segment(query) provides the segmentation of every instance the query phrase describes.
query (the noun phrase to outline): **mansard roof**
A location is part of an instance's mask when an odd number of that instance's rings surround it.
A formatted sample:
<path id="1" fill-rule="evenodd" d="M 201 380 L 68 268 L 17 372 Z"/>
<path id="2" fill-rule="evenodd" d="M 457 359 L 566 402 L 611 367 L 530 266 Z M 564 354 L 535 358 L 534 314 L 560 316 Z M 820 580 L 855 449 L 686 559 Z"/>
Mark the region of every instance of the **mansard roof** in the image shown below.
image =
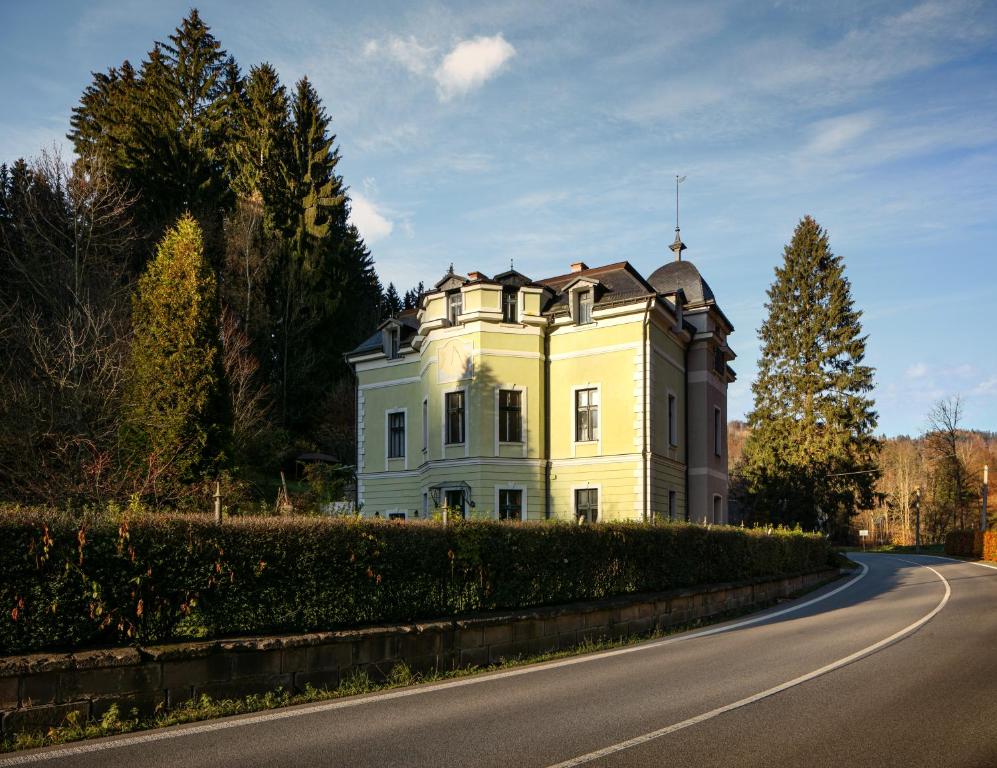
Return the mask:
<path id="1" fill-rule="evenodd" d="M 580 278 L 595 281 L 598 285 L 594 298 L 594 306 L 603 306 L 641 299 L 656 295 L 653 287 L 626 261 L 622 261 L 600 267 L 580 270 L 549 278 L 542 279 L 537 282 L 553 290 L 555 294 L 543 310 L 555 314 L 561 314 L 569 311 L 567 289 Z"/>

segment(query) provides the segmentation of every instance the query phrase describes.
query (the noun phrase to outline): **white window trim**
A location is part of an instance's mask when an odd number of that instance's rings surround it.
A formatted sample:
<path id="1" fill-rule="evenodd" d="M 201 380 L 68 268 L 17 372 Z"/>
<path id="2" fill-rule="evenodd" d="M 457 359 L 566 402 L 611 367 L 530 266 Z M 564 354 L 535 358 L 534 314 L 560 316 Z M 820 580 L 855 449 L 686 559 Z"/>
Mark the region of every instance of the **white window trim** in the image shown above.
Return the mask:
<path id="1" fill-rule="evenodd" d="M 445 316 L 448 327 L 453 328 L 461 325 L 461 318 L 465 313 L 465 290 L 462 286 L 460 289 L 452 289 L 444 294 L 445 298 Z M 458 312 L 453 320 L 451 320 L 451 298 L 456 295 L 460 295 L 460 312 Z"/>
<path id="2" fill-rule="evenodd" d="M 391 408 L 385 410 L 384 424 L 385 440 L 384 450 L 385 464 L 385 470 L 389 471 L 389 462 L 404 460 L 404 469 L 408 470 L 408 427 L 407 408 Z M 403 413 L 403 456 L 399 457 L 390 457 L 390 416 L 397 413 Z"/>
<path id="3" fill-rule="evenodd" d="M 504 384 L 495 386 L 494 393 L 494 454 L 497 458 L 500 454 L 500 446 L 521 446 L 522 456 L 526 457 L 528 453 L 528 437 L 527 426 L 528 422 L 527 411 L 527 389 L 524 385 Z M 500 393 L 503 390 L 521 391 L 521 429 L 522 441 L 517 442 L 499 441 L 500 432 L 499 428 L 500 420 Z"/>
<path id="4" fill-rule="evenodd" d="M 516 490 L 520 491 L 522 495 L 521 506 L 521 521 L 526 521 L 528 518 L 528 493 L 525 484 L 511 482 L 500 484 L 496 484 L 494 491 L 494 517 L 496 520 L 500 519 L 500 506 L 499 502 L 501 490 Z"/>
<path id="5" fill-rule="evenodd" d="M 424 396 L 422 403 L 422 413 L 423 417 L 422 432 L 422 452 L 424 455 L 428 455 L 429 442 L 429 398 Z"/>
<path id="6" fill-rule="evenodd" d="M 572 386 L 571 390 L 569 427 L 570 431 L 569 437 L 572 448 L 572 457 L 576 457 L 576 449 L 578 445 L 597 445 L 597 455 L 602 456 L 602 443 L 604 416 L 604 402 L 601 391 L 601 382 L 592 382 Z M 595 388 L 597 392 L 599 414 L 597 427 L 598 431 L 598 440 L 576 441 L 576 415 L 577 391 Z"/>
<path id="7" fill-rule="evenodd" d="M 586 484 L 571 485 L 570 509 L 573 522 L 577 523 L 578 516 L 576 504 L 577 502 L 576 490 L 589 490 L 593 489 L 597 491 L 598 509 L 598 520 L 595 522 L 604 522 L 605 518 L 605 512 L 604 497 L 601 483 L 584 483 Z"/>
<path id="8" fill-rule="evenodd" d="M 666 393 L 666 415 L 667 423 L 667 440 L 669 448 L 674 449 L 679 448 L 678 409 L 678 398 L 676 393 L 669 388 Z M 675 414 L 673 420 L 669 404 L 674 399 L 675 407 Z"/>
<path id="9" fill-rule="evenodd" d="M 724 448 L 723 444 L 724 440 L 724 426 L 722 409 L 718 406 L 714 406 L 714 453 L 715 457 L 722 458 L 724 454 L 723 452 Z"/>
<path id="10" fill-rule="evenodd" d="M 501 323 L 506 325 L 517 326 L 522 324 L 522 305 L 520 289 L 511 289 L 503 288 L 501 295 L 501 314 L 502 316 Z M 515 296 L 516 304 L 516 318 L 510 321 L 506 319 L 506 300 L 507 294 L 511 294 Z"/>
<path id="11" fill-rule="evenodd" d="M 582 277 L 574 280 L 568 289 L 569 302 L 569 315 L 573 324 L 584 327 L 593 326 L 597 324 L 595 316 L 595 289 L 599 285 L 598 281 Z M 592 310 L 593 314 L 589 323 L 579 324 L 578 297 L 577 292 L 587 290 L 592 291 Z"/>
<path id="12" fill-rule="evenodd" d="M 441 455 L 444 460 L 447 456 L 446 452 L 448 447 L 455 448 L 463 445 L 465 458 L 469 455 L 469 409 L 468 386 L 462 386 L 444 390 L 441 394 L 441 409 L 442 413 L 441 426 Z M 462 443 L 447 443 L 447 395 L 456 392 L 464 392 L 464 431 Z"/>

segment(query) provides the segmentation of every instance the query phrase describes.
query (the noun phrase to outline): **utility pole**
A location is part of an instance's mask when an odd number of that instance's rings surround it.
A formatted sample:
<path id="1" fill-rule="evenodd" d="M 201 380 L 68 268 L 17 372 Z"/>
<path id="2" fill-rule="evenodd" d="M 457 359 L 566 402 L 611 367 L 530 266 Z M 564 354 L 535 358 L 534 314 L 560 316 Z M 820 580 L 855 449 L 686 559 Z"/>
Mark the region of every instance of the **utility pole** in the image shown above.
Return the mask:
<path id="1" fill-rule="evenodd" d="M 221 507 L 221 501 L 220 482 L 216 480 L 216 487 L 214 495 L 214 518 L 216 523 L 219 524 L 222 522 Z"/>
<path id="2" fill-rule="evenodd" d="M 985 465 L 983 471 L 983 481 L 981 493 L 982 502 L 981 515 L 981 531 L 986 532 L 988 527 L 987 506 L 988 508 L 988 465 Z"/>
<path id="3" fill-rule="evenodd" d="M 920 554 L 920 527 L 921 487 L 916 488 L 914 504 L 915 506 L 915 543 L 916 553 Z"/>

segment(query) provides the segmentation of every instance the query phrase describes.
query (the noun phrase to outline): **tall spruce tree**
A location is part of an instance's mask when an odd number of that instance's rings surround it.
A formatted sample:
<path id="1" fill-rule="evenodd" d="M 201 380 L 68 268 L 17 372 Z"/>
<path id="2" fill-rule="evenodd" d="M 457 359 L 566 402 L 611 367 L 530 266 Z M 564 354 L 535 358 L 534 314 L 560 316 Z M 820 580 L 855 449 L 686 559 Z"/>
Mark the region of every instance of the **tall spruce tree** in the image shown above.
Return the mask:
<path id="1" fill-rule="evenodd" d="M 245 98 L 243 107 L 236 117 L 236 126 L 233 132 L 232 153 L 236 162 L 232 188 L 241 199 L 257 199 L 262 206 L 267 232 L 273 231 L 278 222 L 287 223 L 291 216 L 286 183 L 291 152 L 291 136 L 289 118 L 289 103 L 286 90 L 279 80 L 276 70 L 268 62 L 252 68 L 245 85 Z"/>
<path id="2" fill-rule="evenodd" d="M 139 462 L 149 465 L 151 482 L 149 492 L 160 500 L 170 500 L 180 484 L 197 480 L 204 472 L 222 463 L 229 429 L 223 387 L 215 277 L 205 258 L 201 229 L 193 217 L 186 214 L 165 234 L 138 285 L 133 300 L 133 339 L 128 381 L 127 435 Z"/>
<path id="3" fill-rule="evenodd" d="M 748 418 L 751 429 L 737 473 L 740 494 L 750 517 L 756 522 L 769 522 L 826 528 L 831 533 L 842 533 L 858 506 L 870 503 L 875 474 L 865 472 L 873 467 L 878 446 L 873 434 L 877 418 L 869 393 L 873 386 L 873 369 L 863 364 L 866 341 L 860 325 L 861 311 L 855 310 L 842 258 L 832 254 L 826 232 L 809 215 L 801 220 L 784 252 L 784 264 L 775 270 L 776 279 L 768 290 L 767 317 L 759 332 L 762 345 L 758 374 L 753 386 L 754 408 Z"/>
<path id="4" fill-rule="evenodd" d="M 236 67 L 194 8 L 166 42 L 157 42 L 136 74 L 127 62 L 106 74 L 95 74 L 93 83 L 85 90 L 79 106 L 74 109 L 69 136 L 79 157 L 88 158 L 98 153 L 119 179 L 137 193 L 141 218 L 147 223 L 149 236 L 155 238 L 184 211 L 193 211 L 203 223 L 214 225 L 231 202 L 225 147 L 231 114 L 236 109 L 242 82 Z"/>

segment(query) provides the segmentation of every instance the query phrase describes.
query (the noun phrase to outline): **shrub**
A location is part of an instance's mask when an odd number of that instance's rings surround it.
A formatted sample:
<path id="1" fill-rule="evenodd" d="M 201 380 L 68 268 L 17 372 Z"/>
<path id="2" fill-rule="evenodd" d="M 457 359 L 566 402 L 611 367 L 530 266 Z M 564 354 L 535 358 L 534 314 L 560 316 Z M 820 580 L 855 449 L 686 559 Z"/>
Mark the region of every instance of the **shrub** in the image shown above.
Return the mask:
<path id="1" fill-rule="evenodd" d="M 950 555 L 980 558 L 983 554 L 984 536 L 982 532 L 974 530 L 954 530 L 946 533 L 945 546 L 945 553 Z"/>
<path id="2" fill-rule="evenodd" d="M 983 537 L 982 558 L 989 561 L 997 561 L 997 531 L 987 531 Z"/>
<path id="3" fill-rule="evenodd" d="M 326 630 L 382 622 L 399 622 L 452 615 L 468 611 L 517 608 L 703 584 L 800 573 L 824 567 L 830 554 L 826 539 L 816 534 L 674 524 L 652 526 L 622 523 L 582 526 L 570 524 L 473 521 L 450 524 L 296 517 L 261 517 L 230 520 L 220 527 L 204 516 L 148 514 L 134 508 L 114 513 L 76 515 L 48 510 L 0 508 L 0 610 L 0 653 L 103 643 L 142 642 L 237 634 Z"/>

